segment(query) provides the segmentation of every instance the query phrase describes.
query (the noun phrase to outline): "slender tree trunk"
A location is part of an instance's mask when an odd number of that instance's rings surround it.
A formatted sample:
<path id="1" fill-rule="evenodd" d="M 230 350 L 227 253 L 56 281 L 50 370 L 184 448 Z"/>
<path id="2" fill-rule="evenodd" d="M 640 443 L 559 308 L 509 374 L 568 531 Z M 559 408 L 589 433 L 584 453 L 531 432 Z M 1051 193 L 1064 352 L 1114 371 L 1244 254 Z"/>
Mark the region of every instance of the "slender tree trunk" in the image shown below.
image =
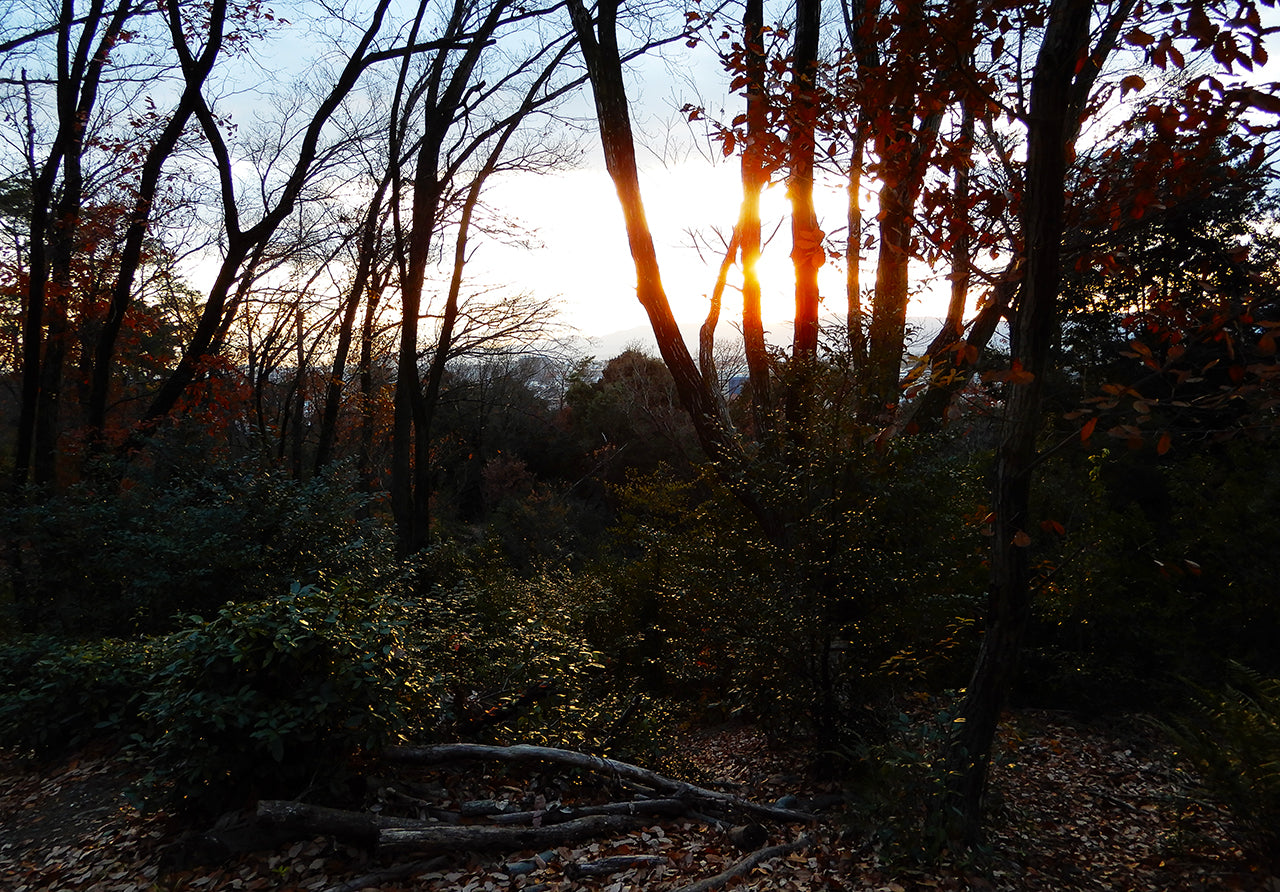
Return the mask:
<path id="1" fill-rule="evenodd" d="M 626 93 L 615 30 L 618 0 L 601 0 L 598 6 L 598 34 L 581 0 L 566 1 L 584 56 L 592 86 L 606 166 L 617 190 L 637 277 L 637 297 L 647 313 L 661 355 L 672 377 L 679 397 L 694 426 L 701 446 L 714 461 L 723 462 L 729 470 L 742 466 L 741 448 L 721 421 L 715 396 L 710 392 L 682 338 L 665 293 L 651 233 L 646 218 L 640 187 Z M 765 508 L 737 479 L 735 492 L 772 540 L 783 541 L 785 528 L 774 512 Z"/>
<path id="2" fill-rule="evenodd" d="M 866 399 L 861 415 L 874 421 L 898 403 L 909 293 L 909 269 L 915 206 L 921 190 L 926 163 L 941 122 L 941 112 L 933 112 L 925 117 L 903 158 L 885 164 L 881 178 L 880 201 L 880 240 L 867 363 L 864 376 Z M 880 137 L 880 155 L 892 154 L 888 141 L 891 133 Z M 910 113 L 899 112 L 900 117 L 910 119 Z"/>
<path id="3" fill-rule="evenodd" d="M 766 65 L 763 29 L 763 0 L 745 0 L 743 26 L 748 84 L 746 96 L 747 138 L 741 160 L 743 197 L 738 228 L 743 278 L 743 338 L 752 398 L 753 417 L 757 437 L 764 438 L 771 427 L 773 414 L 768 354 L 764 338 L 759 273 L 758 269 L 761 251 L 760 195 L 768 179 L 762 141 L 767 127 L 767 96 L 765 84 Z"/>
<path id="4" fill-rule="evenodd" d="M 981 825 L 981 807 L 994 737 L 1008 687 L 1012 681 L 1030 613 L 1029 554 L 1031 520 L 1028 515 L 1031 477 L 1041 419 L 1041 398 L 1056 321 L 1056 305 L 1065 200 L 1064 187 L 1076 124 L 1071 118 L 1072 85 L 1082 53 L 1087 49 L 1092 6 L 1090 0 L 1054 0 L 1033 75 L 1029 108 L 1027 170 L 1022 226 L 1026 275 L 1010 337 L 1015 376 L 1007 389 L 1004 436 L 998 452 L 993 502 L 992 572 L 987 629 L 947 753 L 948 787 L 945 808 L 961 820 L 958 828 L 967 842 L 977 841 Z"/>
<path id="5" fill-rule="evenodd" d="M 817 112 L 816 78 L 818 41 L 821 22 L 821 0 L 797 0 L 797 20 L 793 53 L 792 95 L 789 122 L 789 165 L 788 190 L 792 205 L 792 259 L 796 280 L 793 343 L 786 407 L 790 435 L 798 441 L 806 440 L 817 359 L 819 304 L 818 272 L 825 259 L 824 233 L 819 229 L 813 197 L 816 116 Z"/>
<path id="6" fill-rule="evenodd" d="M 862 242 L 864 230 L 862 217 L 861 190 L 866 132 L 866 128 L 861 118 L 855 126 L 850 154 L 850 167 L 847 191 L 846 286 L 847 309 L 846 325 L 849 348 L 855 368 L 861 368 L 866 360 L 866 346 L 865 315 L 862 304 L 861 291 L 861 262 Z"/>
<path id="7" fill-rule="evenodd" d="M 228 297 L 246 257 L 265 246 L 292 209 L 312 173 L 323 129 L 334 112 L 354 87 L 366 67 L 371 64 L 370 47 L 381 27 L 391 0 L 379 0 L 371 15 L 370 23 L 351 52 L 335 83 L 303 130 L 297 156 L 275 204 L 250 228 L 241 230 L 232 159 L 219 129 L 219 123 L 203 97 L 197 96 L 195 112 L 213 152 L 218 170 L 227 238 L 227 252 L 212 286 L 196 329 L 177 366 L 162 385 L 144 414 L 144 431 L 154 428 L 155 423 L 170 413 L 209 355 L 213 352 L 234 315 L 228 311 Z M 184 75 L 190 77 L 197 69 L 185 36 L 170 22 L 172 42 L 182 62 Z"/>
<path id="8" fill-rule="evenodd" d="M 318 474 L 331 460 L 348 359 L 353 338 L 356 315 L 362 299 L 369 287 L 385 193 L 390 184 L 390 174 L 384 176 L 370 201 L 362 227 L 356 269 L 343 310 L 333 362 L 325 393 L 323 414 L 320 425 L 314 471 Z"/>
<path id="9" fill-rule="evenodd" d="M 738 228 L 734 228 L 724 254 L 711 295 L 708 314 L 699 332 L 699 348 L 698 363 L 700 372 L 710 388 L 717 393 L 721 393 L 721 384 L 715 358 L 715 335 L 722 307 L 723 293 L 727 285 L 728 276 L 738 252 L 740 242 Z"/>
<path id="10" fill-rule="evenodd" d="M 141 262 L 143 244 L 164 164 L 172 154 L 197 105 L 199 95 L 222 46 L 227 0 L 216 0 L 209 7 L 209 27 L 202 52 L 185 73 L 184 93 L 160 136 L 147 152 L 141 171 L 138 191 L 129 217 L 116 280 L 108 308 L 94 350 L 93 370 L 87 407 L 87 423 L 97 443 L 106 422 L 106 412 L 116 343 L 132 297 L 134 279 Z M 176 0 L 168 0 L 166 7 L 171 27 L 181 31 L 181 10 Z"/>
<path id="11" fill-rule="evenodd" d="M 17 488 L 26 483 L 34 461 L 36 482 L 51 483 L 54 477 L 71 284 L 70 269 L 83 195 L 81 164 L 87 123 L 95 107 L 103 69 L 108 61 L 108 54 L 132 12 L 131 0 L 120 0 L 99 37 L 98 30 L 106 16 L 103 1 L 94 0 L 86 16 L 77 18 L 72 0 L 62 0 L 56 43 L 58 82 L 55 89 L 58 129 L 46 160 L 37 166 L 31 142 L 28 160 L 32 178 L 32 210 L 30 218 L 29 279 L 26 310 L 23 323 L 22 381 L 13 482 Z M 27 96 L 28 129 L 34 131 L 30 92 Z M 59 169 L 64 172 L 60 193 L 55 202 L 55 183 Z M 82 29 L 73 49 L 72 31 L 78 23 Z"/>

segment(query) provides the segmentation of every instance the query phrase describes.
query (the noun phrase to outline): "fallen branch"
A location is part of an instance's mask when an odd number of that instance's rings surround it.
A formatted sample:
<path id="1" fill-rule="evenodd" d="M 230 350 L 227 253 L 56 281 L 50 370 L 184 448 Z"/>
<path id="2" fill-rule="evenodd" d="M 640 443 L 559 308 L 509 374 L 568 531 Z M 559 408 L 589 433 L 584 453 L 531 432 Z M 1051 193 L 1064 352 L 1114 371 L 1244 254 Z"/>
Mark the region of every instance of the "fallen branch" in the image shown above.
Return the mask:
<path id="1" fill-rule="evenodd" d="M 624 855 L 609 857 L 595 861 L 566 865 L 565 874 L 570 880 L 584 877 L 605 876 L 634 868 L 651 867 L 667 863 L 669 859 L 660 855 Z"/>
<path id="2" fill-rule="evenodd" d="M 689 806 L 681 799 L 656 799 L 604 804 L 595 806 L 546 808 L 541 810 L 503 813 L 492 816 L 493 823 L 505 825 L 540 823 L 543 827 L 563 823 L 581 817 L 596 815 L 661 816 L 672 817 L 686 814 Z"/>
<path id="3" fill-rule="evenodd" d="M 430 859 L 393 865 L 326 888 L 323 892 L 353 892 L 373 886 L 378 886 L 385 882 L 404 879 L 434 870 L 447 864 L 451 860 L 443 856 Z"/>
<path id="4" fill-rule="evenodd" d="M 807 847 L 811 844 L 812 838 L 807 834 L 794 841 L 758 851 L 719 874 L 679 888 L 676 892 L 704 892 L 721 887 L 736 878 L 745 875 L 761 863 L 772 858 L 783 856 Z"/>
<path id="5" fill-rule="evenodd" d="M 408 818 L 395 817 L 323 807 L 293 801 L 263 800 L 258 803 L 256 818 L 258 825 L 272 828 L 274 835 L 297 839 L 325 835 L 364 846 L 372 846 L 378 842 L 380 831 L 393 828 L 403 829 L 436 826 L 429 823 Z"/>
<path id="6" fill-rule="evenodd" d="M 524 745 L 506 747 L 477 744 L 447 744 L 427 747 L 390 747 L 383 753 L 389 761 L 429 764 L 461 760 L 488 760 L 508 763 L 545 762 L 583 769 L 642 784 L 674 798 L 697 801 L 699 805 L 709 810 L 740 811 L 782 822 L 813 822 L 814 816 L 806 812 L 758 803 L 663 776 L 631 764 L 570 750 Z"/>
<path id="7" fill-rule="evenodd" d="M 407 854 L 426 855 L 458 851 L 516 851 L 524 849 L 540 850 L 596 837 L 625 833 L 643 826 L 645 822 L 634 817 L 607 815 L 580 818 L 550 827 L 511 827 L 439 825 L 413 829 L 386 829 L 379 832 L 377 850 L 380 855 L 398 856 Z"/>

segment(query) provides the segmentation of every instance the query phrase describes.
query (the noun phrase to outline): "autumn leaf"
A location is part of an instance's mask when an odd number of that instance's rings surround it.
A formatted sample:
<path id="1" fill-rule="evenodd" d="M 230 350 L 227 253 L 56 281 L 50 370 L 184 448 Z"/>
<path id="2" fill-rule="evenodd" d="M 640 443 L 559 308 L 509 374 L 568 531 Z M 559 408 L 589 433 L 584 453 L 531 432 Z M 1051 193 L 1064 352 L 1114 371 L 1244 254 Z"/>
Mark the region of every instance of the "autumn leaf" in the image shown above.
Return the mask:
<path id="1" fill-rule="evenodd" d="M 1122 99 L 1129 91 L 1141 91 L 1146 85 L 1146 81 L 1139 75 L 1135 74 L 1125 77 L 1121 82 L 1121 93 Z"/>
<path id="2" fill-rule="evenodd" d="M 1012 538 L 1012 544 L 1018 547 L 1026 547 L 1030 545 L 1032 541 L 1030 536 L 1024 531 L 1019 530 Z"/>
<path id="3" fill-rule="evenodd" d="M 1064 536 L 1066 533 L 1065 527 L 1058 521 L 1052 519 L 1048 519 L 1040 522 L 1041 527 L 1045 532 L 1060 536 Z"/>

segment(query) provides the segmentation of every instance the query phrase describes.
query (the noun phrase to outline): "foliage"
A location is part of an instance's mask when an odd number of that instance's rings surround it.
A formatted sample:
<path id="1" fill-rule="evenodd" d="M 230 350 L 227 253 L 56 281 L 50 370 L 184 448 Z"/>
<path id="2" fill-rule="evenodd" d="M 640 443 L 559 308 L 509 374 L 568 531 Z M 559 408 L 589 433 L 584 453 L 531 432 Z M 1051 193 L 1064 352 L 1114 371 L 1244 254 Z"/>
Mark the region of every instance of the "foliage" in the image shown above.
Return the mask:
<path id="1" fill-rule="evenodd" d="M 1217 691 L 1193 686 L 1182 716 L 1166 725 L 1202 778 L 1209 792 L 1227 804 L 1261 851 L 1273 851 L 1280 840 L 1280 678 L 1267 677 L 1242 665 L 1235 664 L 1233 683 Z"/>
<path id="2" fill-rule="evenodd" d="M 197 465 L 125 478 L 120 487 L 88 481 L 39 502 L 21 506 L 10 515 L 7 533 L 18 545 L 20 565 L 11 569 L 24 595 L 28 624 L 69 631 L 117 634 L 165 631 L 176 613 L 217 610 L 222 604 L 284 592 L 292 582 L 309 583 L 336 577 L 373 578 L 391 561 L 385 535 L 374 522 L 359 519 L 369 499 L 353 490 L 345 474 L 339 473 L 302 482 L 239 462 L 212 466 Z"/>
<path id="3" fill-rule="evenodd" d="M 852 736 L 832 749 L 831 757 L 844 766 L 849 785 L 858 791 L 858 798 L 849 814 L 860 836 L 872 838 L 890 860 L 936 861 L 948 843 L 948 828 L 937 812 L 944 786 L 943 752 L 949 738 L 950 724 L 954 719 L 953 692 L 948 692 L 943 699 L 921 694 L 910 697 L 911 702 L 894 703 L 895 709 L 883 710 L 883 727 L 875 738 Z"/>
<path id="4" fill-rule="evenodd" d="M 1039 552 L 1037 613 L 1031 629 L 1016 701 L 1023 704 L 1094 711 L 1169 706 L 1181 696 L 1180 676 L 1214 686 L 1224 678 L 1224 661 L 1235 659 L 1271 672 L 1280 671 L 1273 642 L 1280 636 L 1280 612 L 1274 602 L 1268 567 L 1257 557 L 1280 548 L 1280 526 L 1272 506 L 1280 495 L 1280 474 L 1273 444 L 1227 443 L 1200 454 L 1155 456 L 1153 445 L 1137 451 L 1097 451 L 1085 461 L 1060 463 L 1048 471 L 1034 517 L 1061 523 L 1064 532 Z"/>
<path id="5" fill-rule="evenodd" d="M 634 478 L 617 492 L 622 508 L 610 553 L 594 568 L 602 584 L 594 599 L 588 591 L 577 609 L 588 638 L 653 691 L 693 696 L 725 715 L 745 710 L 778 731 L 833 728 L 894 687 L 908 688 L 955 677 L 957 646 L 977 611 L 976 595 L 980 590 L 977 529 L 964 520 L 977 506 L 964 460 L 937 451 L 938 443 L 900 441 L 881 451 L 872 447 L 815 460 L 809 468 L 781 467 L 766 494 L 780 504 L 799 505 L 785 544 L 768 541 L 734 498 L 710 480 L 679 482 L 662 473 Z"/>
<path id="6" fill-rule="evenodd" d="M 437 549 L 428 561 L 435 582 L 419 597 L 425 614 L 431 618 L 430 628 L 421 630 L 420 651 L 440 655 L 435 670 L 442 681 L 434 716 L 428 724 L 447 734 L 487 739 L 594 748 L 617 712 L 627 686 L 615 676 L 607 677 L 601 654 L 581 635 L 575 615 L 586 592 L 596 588 L 594 581 L 565 569 L 522 577 L 482 551 L 467 556 L 457 550 Z"/>
<path id="7" fill-rule="evenodd" d="M 134 734 L 140 729 L 139 709 L 162 649 L 153 641 L 128 641 L 106 638 L 86 643 L 68 642 L 45 636 L 17 639 L 0 648 L 0 745 L 26 750 L 41 758 L 74 748 L 102 736 Z"/>
<path id="8" fill-rule="evenodd" d="M 163 791 L 180 809 L 212 813 L 244 805 L 251 797 L 322 798 L 338 796 L 354 775 L 358 759 L 406 733 L 426 701 L 430 678 L 404 645 L 420 615 L 404 602 L 339 585 L 329 590 L 296 585 L 284 597 L 226 606 L 211 620 L 189 617 L 190 626 L 169 636 L 166 657 L 141 705 L 149 730 L 138 737 L 153 771 L 147 780 L 151 796 Z"/>

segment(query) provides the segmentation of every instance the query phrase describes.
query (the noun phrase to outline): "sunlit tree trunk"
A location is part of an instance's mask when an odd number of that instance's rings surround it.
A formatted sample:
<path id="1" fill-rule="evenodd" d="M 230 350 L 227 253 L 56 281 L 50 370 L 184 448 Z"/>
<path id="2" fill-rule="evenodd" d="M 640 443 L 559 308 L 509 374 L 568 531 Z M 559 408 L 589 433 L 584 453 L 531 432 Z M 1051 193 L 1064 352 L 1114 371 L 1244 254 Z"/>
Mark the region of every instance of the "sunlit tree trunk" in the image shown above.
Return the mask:
<path id="1" fill-rule="evenodd" d="M 589 72 L 606 166 L 618 194 L 637 277 L 637 297 L 648 315 L 663 361 L 671 373 L 682 406 L 689 414 L 700 443 L 712 460 L 720 462 L 731 472 L 742 464 L 741 448 L 721 421 L 715 395 L 710 392 L 681 336 L 663 286 L 651 232 L 647 222 L 640 187 L 626 93 L 616 35 L 617 0 L 601 0 L 597 7 L 598 23 L 594 23 L 580 0 L 568 0 L 567 4 Z M 780 541 L 785 532 L 781 521 L 737 482 L 736 494 L 759 521 L 769 537 Z"/>
<path id="2" fill-rule="evenodd" d="M 764 437 L 771 426 L 773 414 L 768 354 L 764 338 L 759 271 L 761 240 L 760 196 L 768 178 L 764 156 L 763 141 L 767 124 L 767 94 L 765 84 L 766 65 L 763 28 L 763 0 L 745 0 L 743 24 L 747 83 L 746 94 L 746 144 L 742 152 L 741 169 L 743 196 L 738 227 L 743 279 L 743 338 L 752 398 L 753 417 L 758 437 Z"/>
<path id="3" fill-rule="evenodd" d="M 819 303 L 818 272 L 825 259 L 824 234 L 819 228 L 813 199 L 815 138 L 817 107 L 816 78 L 818 41 L 821 22 L 821 0 L 797 0 L 791 103 L 788 125 L 789 160 L 788 191 L 792 206 L 792 259 L 796 280 L 793 343 L 786 406 L 786 414 L 791 436 L 801 441 L 806 438 L 817 358 Z"/>
<path id="4" fill-rule="evenodd" d="M 883 160 L 879 195 L 880 211 L 879 245 L 867 361 L 863 377 L 866 400 L 861 414 L 873 421 L 898 402 L 909 293 L 909 270 L 915 206 L 920 194 L 926 162 L 942 119 L 941 111 L 926 116 L 914 135 L 907 133 L 913 112 L 899 112 L 903 129 L 896 134 L 897 139 L 908 140 L 908 147 L 893 147 L 895 133 L 877 134 L 878 152 Z"/>

